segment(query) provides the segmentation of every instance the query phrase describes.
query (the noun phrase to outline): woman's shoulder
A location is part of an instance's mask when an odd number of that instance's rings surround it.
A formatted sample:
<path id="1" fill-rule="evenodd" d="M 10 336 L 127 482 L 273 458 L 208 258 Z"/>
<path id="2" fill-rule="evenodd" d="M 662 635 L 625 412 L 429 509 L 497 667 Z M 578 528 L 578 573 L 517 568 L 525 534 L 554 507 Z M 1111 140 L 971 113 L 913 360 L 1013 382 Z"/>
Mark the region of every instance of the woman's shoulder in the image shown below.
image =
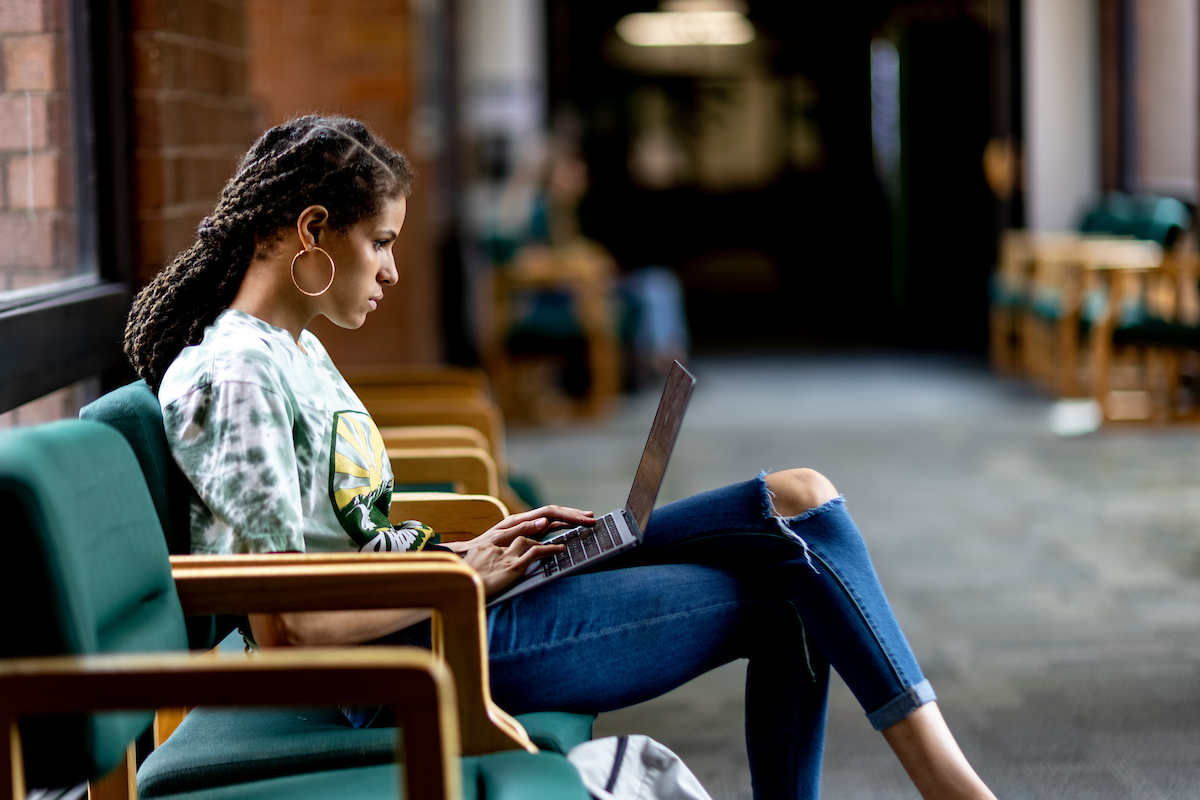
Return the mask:
<path id="1" fill-rule="evenodd" d="M 160 402 L 165 405 L 188 393 L 220 383 L 231 382 L 254 384 L 268 390 L 276 390 L 286 383 L 288 373 L 294 374 L 292 361 L 302 356 L 286 332 L 240 311 L 225 309 L 206 330 L 200 343 L 183 349 L 166 371 L 159 392 Z"/>

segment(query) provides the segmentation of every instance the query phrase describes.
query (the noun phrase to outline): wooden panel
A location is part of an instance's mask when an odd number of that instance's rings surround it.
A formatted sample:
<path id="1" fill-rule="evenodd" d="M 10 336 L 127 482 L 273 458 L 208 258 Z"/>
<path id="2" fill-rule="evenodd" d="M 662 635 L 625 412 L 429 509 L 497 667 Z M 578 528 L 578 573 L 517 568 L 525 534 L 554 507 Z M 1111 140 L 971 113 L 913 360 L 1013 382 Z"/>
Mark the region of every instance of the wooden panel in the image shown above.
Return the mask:
<path id="1" fill-rule="evenodd" d="M 461 484 L 465 493 L 497 496 L 499 489 L 496 464 L 485 450 L 472 448 L 438 448 L 414 449 L 388 448 L 386 452 L 391 462 L 394 479 L 397 484 Z"/>
<path id="2" fill-rule="evenodd" d="M 390 518 L 394 524 L 410 519 L 420 520 L 438 532 L 444 541 L 457 541 L 472 538 L 488 530 L 509 515 L 505 506 L 496 497 L 477 495 L 460 495 L 444 493 L 395 493 L 392 499 Z"/>

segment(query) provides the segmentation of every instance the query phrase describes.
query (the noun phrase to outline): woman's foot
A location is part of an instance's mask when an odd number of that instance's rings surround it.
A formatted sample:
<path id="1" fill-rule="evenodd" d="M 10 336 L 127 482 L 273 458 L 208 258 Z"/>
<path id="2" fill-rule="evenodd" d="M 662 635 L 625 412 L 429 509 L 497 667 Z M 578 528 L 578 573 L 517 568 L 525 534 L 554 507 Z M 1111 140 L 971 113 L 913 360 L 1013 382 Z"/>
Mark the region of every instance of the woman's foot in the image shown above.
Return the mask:
<path id="1" fill-rule="evenodd" d="M 882 733 L 923 798 L 929 800 L 996 800 L 995 796 L 981 780 L 967 761 L 945 722 L 936 703 L 932 702 L 922 706 L 900 722 L 885 729 Z"/>

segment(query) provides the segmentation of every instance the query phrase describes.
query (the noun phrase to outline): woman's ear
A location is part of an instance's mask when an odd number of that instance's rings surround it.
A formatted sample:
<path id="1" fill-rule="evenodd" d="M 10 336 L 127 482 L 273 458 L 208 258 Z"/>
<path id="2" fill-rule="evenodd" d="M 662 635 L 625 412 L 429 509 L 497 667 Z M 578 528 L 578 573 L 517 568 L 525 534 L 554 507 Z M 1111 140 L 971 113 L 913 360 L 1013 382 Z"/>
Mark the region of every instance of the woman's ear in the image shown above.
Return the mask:
<path id="1" fill-rule="evenodd" d="M 323 205 L 311 205 L 303 210 L 297 218 L 297 231 L 302 249 L 308 249 L 315 245 L 319 245 L 321 238 L 329 229 L 329 212 Z"/>

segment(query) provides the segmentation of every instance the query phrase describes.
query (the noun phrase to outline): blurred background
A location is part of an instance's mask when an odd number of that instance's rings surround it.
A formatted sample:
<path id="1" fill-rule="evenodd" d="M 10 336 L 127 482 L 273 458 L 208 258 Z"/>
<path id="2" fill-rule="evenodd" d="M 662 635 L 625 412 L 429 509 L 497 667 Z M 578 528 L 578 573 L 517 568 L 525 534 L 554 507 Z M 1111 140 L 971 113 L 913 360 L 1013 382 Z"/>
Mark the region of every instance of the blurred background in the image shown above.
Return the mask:
<path id="1" fill-rule="evenodd" d="M 1186 0 L 927 0 L 837 4 L 695 0 L 593 4 L 558 0 L 351 0 L 336 5 L 268 0 L 147 0 L 131 3 L 5 0 L 0 6 L 4 60 L 0 146 L 4 191 L 0 198 L 0 307 L 6 308 L 6 341 L 26 343 L 0 370 L 0 403 L 6 424 L 63 413 L 80 397 L 125 379 L 116 350 L 123 299 L 189 243 L 240 153 L 262 129 L 296 114 L 319 111 L 360 116 L 413 159 L 422 175 L 400 250 L 406 285 L 358 335 L 319 328 L 341 364 L 441 362 L 484 365 L 513 419 L 543 420 L 604 412 L 614 394 L 654 376 L 669 359 L 696 351 L 763 351 L 867 345 L 984 355 L 1000 244 L 1006 229 L 1065 232 L 1087 230 L 1089 214 L 1118 202 L 1172 200 L 1173 222 L 1155 233 L 1163 245 L 1189 229 L 1197 191 L 1197 10 Z M 11 413 L 54 390 L 55 399 Z M 58 311 L 25 313 L 50 302 Z M 533 400 L 524 385 L 546 390 Z"/>
<path id="2" fill-rule="evenodd" d="M 340 368 L 362 379 L 429 365 L 476 367 L 508 426 L 508 480 L 528 479 L 522 495 L 607 510 L 623 496 L 669 362 L 684 360 L 701 379 L 661 500 L 751 476 L 757 469 L 817 466 L 848 494 L 898 614 L 969 756 L 1001 797 L 1195 797 L 1200 696 L 1200 505 L 1200 320 L 1195 220 L 1200 174 L 1200 7 L 1192 0 L 640 0 L 0 0 L 0 428 L 75 416 L 83 404 L 133 379 L 120 349 L 130 297 L 192 240 L 241 153 L 266 127 L 310 111 L 358 116 L 411 158 L 420 176 L 396 250 L 402 281 L 359 332 L 313 323 Z M 742 667 L 735 664 L 646 706 L 601 717 L 596 733 L 649 733 L 679 751 L 717 797 L 749 797 L 740 721 Z M 834 683 L 825 788 L 832 797 L 916 796 L 841 684 Z"/>

